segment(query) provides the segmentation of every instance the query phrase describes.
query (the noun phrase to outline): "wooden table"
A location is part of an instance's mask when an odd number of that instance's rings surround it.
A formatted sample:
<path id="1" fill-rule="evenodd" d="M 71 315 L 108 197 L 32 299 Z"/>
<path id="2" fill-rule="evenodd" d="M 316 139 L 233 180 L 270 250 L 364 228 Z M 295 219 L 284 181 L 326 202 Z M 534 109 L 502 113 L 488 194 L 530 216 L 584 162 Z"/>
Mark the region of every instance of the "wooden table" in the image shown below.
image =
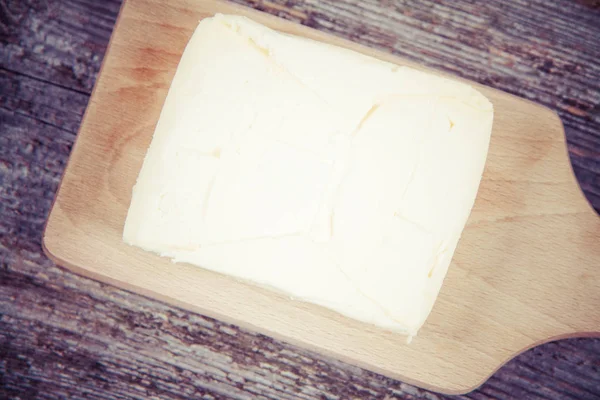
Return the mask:
<path id="1" fill-rule="evenodd" d="M 445 398 L 232 326 L 74 275 L 52 264 L 41 252 L 42 229 L 104 55 L 120 4 L 120 0 L 52 0 L 0 1 L 0 398 L 253 398 L 290 399 L 327 398 L 432 399 Z M 596 1 L 533 1 L 517 0 L 490 2 L 453 1 L 333 0 L 238 0 L 247 5 L 510 92 L 551 107 L 559 113 L 565 125 L 573 167 L 584 191 L 595 209 L 600 211 L 600 3 Z M 577 339 L 546 344 L 522 354 L 500 370 L 480 389 L 464 397 L 476 399 L 600 399 L 600 339 Z"/>

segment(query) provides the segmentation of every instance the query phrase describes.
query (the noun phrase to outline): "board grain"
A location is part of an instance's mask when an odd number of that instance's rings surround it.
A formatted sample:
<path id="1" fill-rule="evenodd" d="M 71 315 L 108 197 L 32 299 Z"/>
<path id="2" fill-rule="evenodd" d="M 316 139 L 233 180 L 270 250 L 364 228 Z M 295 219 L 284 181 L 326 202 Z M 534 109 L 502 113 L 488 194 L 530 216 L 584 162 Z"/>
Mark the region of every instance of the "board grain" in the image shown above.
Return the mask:
<path id="1" fill-rule="evenodd" d="M 122 244 L 120 239 L 131 191 L 181 52 L 199 19 L 218 11 L 248 14 L 274 28 L 345 46 L 400 64 L 411 64 L 404 60 L 256 12 L 215 1 L 179 1 L 166 4 L 150 0 L 130 0 L 123 6 L 105 61 L 47 225 L 44 242 L 50 257 L 78 273 L 265 333 L 408 382 L 447 393 L 464 392 L 473 389 L 503 363 L 525 348 L 554 338 L 596 334 L 600 329 L 600 247 L 600 222 L 580 192 L 569 165 L 562 126 L 556 114 L 540 106 L 492 89 L 482 89 L 495 105 L 496 117 L 489 157 L 478 198 L 434 311 L 412 346 L 405 346 L 397 336 L 341 317 L 315 306 L 291 301 L 273 293 L 186 265 L 177 265 Z"/>

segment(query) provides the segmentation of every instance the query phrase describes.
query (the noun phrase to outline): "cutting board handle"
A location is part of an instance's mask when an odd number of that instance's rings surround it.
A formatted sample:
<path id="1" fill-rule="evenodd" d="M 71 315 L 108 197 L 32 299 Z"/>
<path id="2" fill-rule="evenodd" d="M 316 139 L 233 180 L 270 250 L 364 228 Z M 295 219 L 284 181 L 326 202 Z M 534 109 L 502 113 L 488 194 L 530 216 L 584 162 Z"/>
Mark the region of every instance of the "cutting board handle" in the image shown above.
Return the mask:
<path id="1" fill-rule="evenodd" d="M 572 215 L 571 225 L 565 225 L 560 233 L 564 247 L 556 257 L 555 268 L 562 273 L 557 274 L 554 289 L 562 295 L 556 297 L 556 303 L 547 305 L 564 310 L 561 320 L 574 329 L 572 333 L 566 333 L 566 336 L 577 336 L 600 335 L 600 218 L 584 196 L 578 184 L 574 178 L 572 193 L 576 193 L 582 212 Z M 547 249 L 551 255 L 558 251 L 552 248 Z"/>
<path id="2" fill-rule="evenodd" d="M 555 129 L 546 130 L 547 135 L 555 134 L 558 141 L 548 149 L 530 149 L 532 158 L 544 150 L 547 156 L 538 163 L 545 163 L 544 170 L 554 173 L 552 185 L 544 182 L 529 194 L 530 198 L 540 202 L 540 211 L 539 218 L 533 218 L 527 222 L 535 226 L 535 234 L 530 236 L 530 242 L 527 246 L 538 258 L 535 267 L 530 269 L 528 293 L 546 319 L 540 326 L 546 327 L 550 336 L 542 341 L 555 338 L 600 335 L 600 217 L 592 207 L 584 195 L 573 171 L 568 153 L 563 125 L 557 114 L 547 109 L 552 115 L 548 117 L 548 121 Z M 533 164 L 533 172 L 529 175 L 533 183 L 545 177 L 538 176 Z M 541 139 L 537 146 L 548 146 Z M 560 153 L 553 157 L 551 153 Z M 535 285 L 542 281 L 544 285 Z"/>

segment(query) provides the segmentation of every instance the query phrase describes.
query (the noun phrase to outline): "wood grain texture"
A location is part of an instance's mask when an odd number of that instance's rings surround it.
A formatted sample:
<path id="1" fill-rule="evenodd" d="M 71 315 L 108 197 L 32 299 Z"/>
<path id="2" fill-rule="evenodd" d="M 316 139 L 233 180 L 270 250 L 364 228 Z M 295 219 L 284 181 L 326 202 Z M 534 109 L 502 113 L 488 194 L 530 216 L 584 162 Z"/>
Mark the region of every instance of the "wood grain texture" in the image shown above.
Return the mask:
<path id="1" fill-rule="evenodd" d="M 74 3 L 8 3 L 14 22 L 7 23 L 2 13 L 7 41 L 2 43 L 2 67 L 6 67 L 5 46 L 21 42 L 44 46 L 50 55 L 38 58 L 24 45 L 25 63 L 39 63 L 34 69 L 19 63 L 19 53 L 10 61 L 14 72 L 2 71 L 0 159 L 0 233 L 2 336 L 0 371 L 3 393 L 13 396 L 57 398 L 65 395 L 96 398 L 144 398 L 155 396 L 178 398 L 194 394 L 208 398 L 262 396 L 283 399 L 270 389 L 286 385 L 290 398 L 439 398 L 443 397 L 308 353 L 276 341 L 207 319 L 213 324 L 197 335 L 200 317 L 74 275 L 54 266 L 40 254 L 41 229 L 74 135 L 59 126 L 65 121 L 76 121 L 89 92 L 71 72 L 79 58 L 88 63 L 92 83 L 99 66 L 98 58 L 86 59 L 85 52 L 90 48 L 101 57 L 109 37 L 79 35 L 77 30 L 90 19 L 98 4 L 81 1 L 71 27 L 63 26 L 56 16 Z M 599 340 L 581 339 L 548 344 L 527 352 L 497 372 L 481 389 L 471 394 L 468 398 L 599 398 L 598 378 L 600 361 Z M 386 11 L 377 20 L 356 6 L 357 14 L 341 17 L 335 11 L 340 2 L 248 3 L 291 19 L 309 15 L 303 22 L 327 30 L 333 26 L 341 35 L 397 52 L 393 46 L 377 44 L 380 20 L 393 21 L 399 11 Z M 490 75 L 507 90 L 528 96 L 541 96 L 531 82 L 540 79 L 534 63 L 552 61 L 553 54 L 534 55 L 538 49 L 527 45 L 530 38 L 514 36 L 512 44 L 502 56 L 519 60 L 517 69 L 506 68 L 490 73 L 485 62 L 461 70 L 460 75 L 474 79 Z M 598 131 L 597 117 L 576 117 L 567 123 L 564 112 L 559 110 L 565 124 L 574 164 L 582 152 L 588 173 L 578 173 L 587 196 L 594 202 L 594 193 L 598 193 L 598 148 L 592 134 Z M 546 14 L 541 19 L 553 33 L 548 43 L 559 57 L 565 57 L 565 27 L 587 18 L 580 28 L 588 38 L 598 37 L 597 10 L 572 2 L 559 2 L 560 13 Z M 409 43 L 402 51 L 413 52 L 413 59 L 450 70 L 463 64 L 460 52 L 430 55 L 424 42 Z M 560 90 L 563 80 L 560 70 L 552 70 L 546 75 L 551 87 L 543 102 L 557 109 L 560 102 L 580 102 L 580 90 Z M 513 33 L 528 27 L 536 12 L 517 2 L 509 2 L 523 22 L 517 25 L 515 15 L 506 12 L 491 28 Z M 576 57 L 577 68 L 565 78 L 564 87 L 568 88 L 570 79 L 586 80 L 581 71 L 598 71 L 598 42 L 586 49 L 591 59 Z M 468 50 L 470 41 L 490 28 L 465 21 L 461 38 L 432 34 L 439 43 L 458 42 Z M 404 22 L 389 25 L 387 34 L 410 37 L 421 34 L 420 15 L 406 16 Z M 454 5 L 482 18 L 493 19 L 485 8 L 454 1 Z M 461 21 L 461 14 L 451 11 L 429 25 L 439 30 L 454 20 Z M 282 361 L 264 369 L 251 363 L 253 358 L 261 354 Z M 150 356 L 153 368 L 145 368 L 140 352 L 153 352 L 159 342 L 163 358 Z M 598 80 L 590 79 L 586 87 L 593 99 L 592 108 L 598 104 Z M 172 329 L 189 334 L 179 341 L 164 339 Z M 7 87 L 13 87 L 18 102 L 5 103 Z M 19 91 L 22 80 L 26 87 L 39 82 L 40 92 Z M 114 321 L 122 333 L 104 328 L 101 321 Z M 511 76 L 524 69 L 528 71 L 525 77 L 511 80 Z M 68 45 L 51 51 L 58 37 Z M 588 140 L 573 145 L 573 132 Z M 312 20 L 330 19 L 327 29 Z M 65 104 L 61 116 L 52 101 Z M 94 346 L 87 340 L 93 336 L 102 345 Z M 217 355 L 204 351 L 211 348 L 219 351 Z M 234 380 L 218 378 L 229 374 Z M 286 379 L 290 371 L 298 376 Z M 362 33 L 351 33 L 361 26 Z M 45 34 L 52 28 L 55 36 Z M 577 36 L 569 42 L 577 45 Z M 236 336 L 225 332 L 229 328 Z"/>

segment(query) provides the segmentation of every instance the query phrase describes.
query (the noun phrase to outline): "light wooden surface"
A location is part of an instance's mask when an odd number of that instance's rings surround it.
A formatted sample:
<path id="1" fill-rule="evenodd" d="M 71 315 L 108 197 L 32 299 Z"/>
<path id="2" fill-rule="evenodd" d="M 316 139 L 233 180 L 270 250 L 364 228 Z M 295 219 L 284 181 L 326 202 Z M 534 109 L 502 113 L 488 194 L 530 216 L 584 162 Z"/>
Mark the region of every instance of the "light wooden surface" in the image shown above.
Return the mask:
<path id="1" fill-rule="evenodd" d="M 491 89 L 483 90 L 495 105 L 496 117 L 490 152 L 479 196 L 434 311 L 419 336 L 407 347 L 397 336 L 351 321 L 317 307 L 291 301 L 267 291 L 186 265 L 178 265 L 121 244 L 120 237 L 133 185 L 179 57 L 198 20 L 217 11 L 247 14 L 277 29 L 344 45 L 403 65 L 403 61 L 282 20 L 213 1 L 179 1 L 167 4 L 146 0 L 129 0 L 122 10 L 108 52 L 47 227 L 44 243 L 52 258 L 82 274 L 257 330 L 414 384 L 448 393 L 465 392 L 475 387 L 504 362 L 522 350 L 547 339 L 578 334 L 596 334 L 600 329 L 600 265 L 600 221 L 585 201 L 570 170 L 561 123 L 552 111 Z"/>

